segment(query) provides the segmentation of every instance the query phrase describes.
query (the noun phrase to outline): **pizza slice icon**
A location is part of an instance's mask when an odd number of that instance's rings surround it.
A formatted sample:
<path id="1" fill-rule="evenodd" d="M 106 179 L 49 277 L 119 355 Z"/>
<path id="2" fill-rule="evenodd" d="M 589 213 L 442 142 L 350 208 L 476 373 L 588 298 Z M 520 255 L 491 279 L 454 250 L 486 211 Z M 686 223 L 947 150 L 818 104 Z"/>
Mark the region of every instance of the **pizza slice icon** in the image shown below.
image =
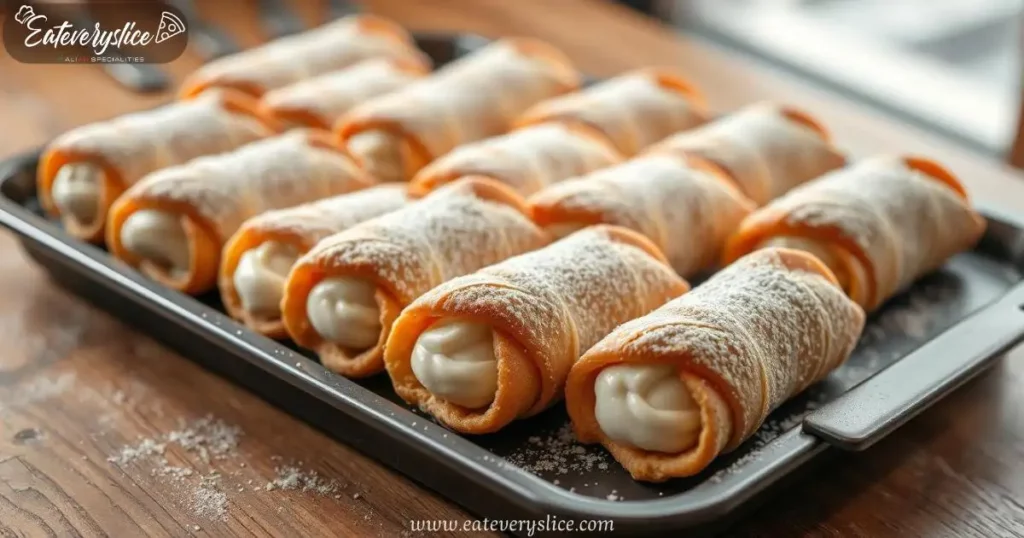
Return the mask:
<path id="1" fill-rule="evenodd" d="M 164 11 L 162 13 L 155 40 L 155 43 L 159 44 L 177 35 L 184 33 L 186 29 L 185 25 L 178 16 L 170 12 Z"/>

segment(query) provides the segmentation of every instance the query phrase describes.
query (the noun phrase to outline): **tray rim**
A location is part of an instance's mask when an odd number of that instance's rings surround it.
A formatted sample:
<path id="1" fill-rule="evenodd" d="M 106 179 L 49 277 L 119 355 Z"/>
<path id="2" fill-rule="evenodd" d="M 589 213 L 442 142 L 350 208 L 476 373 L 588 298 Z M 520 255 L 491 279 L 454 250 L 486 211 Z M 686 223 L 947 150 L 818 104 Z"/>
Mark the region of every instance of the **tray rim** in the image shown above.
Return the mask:
<path id="1" fill-rule="evenodd" d="M 500 464 L 501 458 L 461 435 L 446 435 L 450 431 L 426 417 L 419 415 L 327 370 L 317 362 L 291 350 L 280 343 L 253 332 L 221 312 L 187 295 L 162 287 L 96 247 L 73 238 L 60 227 L 0 193 L 0 225 L 14 233 L 25 249 L 31 242 L 85 271 L 89 278 L 108 281 L 122 296 L 216 345 L 233 351 L 251 364 L 384 435 L 502 498 L 526 513 L 555 515 L 568 519 L 613 519 L 617 525 L 633 527 L 690 526 L 710 523 L 722 518 L 833 445 L 799 424 L 757 450 L 781 453 L 769 464 L 750 467 L 710 495 L 696 498 L 680 498 L 707 484 L 708 480 L 685 492 L 655 499 L 611 501 L 570 492 L 511 464 Z M 42 151 L 36 148 L 0 161 L 0 188 L 27 167 L 34 168 Z M 986 204 L 974 204 L 987 219 L 1024 231 L 1024 215 Z M 999 305 L 999 299 L 1024 286 L 1022 279 L 996 299 L 961 319 L 934 338 Z M 470 504 L 446 492 L 440 494 L 464 506 Z M 397 417 L 400 413 L 419 425 L 415 428 Z M 999 357 L 999 353 L 985 359 L 988 365 Z M 1017 335 L 1024 336 L 1023 316 Z M 882 376 L 891 365 L 871 377 Z M 416 480 L 416 474 L 399 471 Z M 432 490 L 431 483 L 420 482 Z"/>

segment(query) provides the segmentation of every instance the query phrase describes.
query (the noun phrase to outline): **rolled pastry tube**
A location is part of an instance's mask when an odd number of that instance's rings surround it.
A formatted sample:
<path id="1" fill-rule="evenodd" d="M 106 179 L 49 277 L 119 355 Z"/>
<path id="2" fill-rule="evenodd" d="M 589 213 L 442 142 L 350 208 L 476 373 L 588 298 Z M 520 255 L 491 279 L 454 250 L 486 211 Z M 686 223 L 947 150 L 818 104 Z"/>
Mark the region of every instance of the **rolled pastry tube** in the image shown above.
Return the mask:
<path id="1" fill-rule="evenodd" d="M 800 251 L 778 248 L 758 251 L 733 263 L 690 292 L 647 315 L 621 325 L 585 353 L 570 371 L 565 389 L 567 408 L 578 439 L 585 443 L 601 442 L 636 480 L 657 481 L 694 475 L 707 467 L 719 454 L 731 451 L 756 432 L 771 411 L 839 367 L 851 353 L 864 326 L 864 311 L 844 295 L 830 271 L 817 258 Z"/>
<path id="2" fill-rule="evenodd" d="M 408 202 L 405 185 L 387 184 L 284 209 L 269 211 L 248 219 L 227 242 L 223 250 L 219 278 L 219 287 L 223 303 L 228 313 L 256 331 L 273 338 L 283 338 L 287 335 L 281 316 L 281 301 L 283 296 L 285 280 L 294 263 L 322 239 L 365 221 L 401 208 Z"/>
<path id="3" fill-rule="evenodd" d="M 649 149 L 650 153 L 667 152 L 679 155 L 700 157 L 718 165 L 732 178 L 743 193 L 760 206 L 801 184 L 844 165 L 846 158 L 831 144 L 829 133 L 820 123 L 809 115 L 792 107 L 759 102 L 700 127 L 671 136 Z"/>
<path id="4" fill-rule="evenodd" d="M 211 92 L 195 100 L 171 103 L 152 110 L 134 113 L 73 129 L 55 139 L 43 152 L 38 169 L 37 182 L 40 201 L 49 214 L 59 216 L 65 229 L 72 235 L 85 241 L 98 242 L 103 239 L 107 213 L 114 200 L 126 189 L 148 174 L 160 169 L 181 164 L 200 156 L 226 152 L 274 133 L 271 122 L 257 112 L 256 102 L 247 96 L 233 92 Z"/>
<path id="5" fill-rule="evenodd" d="M 407 58 L 416 54 L 417 50 L 409 33 L 392 21 L 374 15 L 357 15 L 343 18 L 295 35 L 277 39 L 257 47 L 209 62 L 192 73 L 183 83 L 179 93 L 184 98 L 192 97 L 211 88 L 232 88 L 258 98 L 270 90 L 283 87 L 317 75 L 347 67 L 369 58 Z"/>
<path id="6" fill-rule="evenodd" d="M 296 205 L 373 186 L 373 180 L 342 152 L 332 146 L 329 133 L 312 130 L 296 130 L 248 145 L 230 153 L 200 158 L 181 166 L 165 169 L 151 174 L 124 193 L 112 207 L 107 227 L 107 246 L 112 254 L 168 287 L 190 294 L 202 293 L 216 285 L 222 247 L 246 220 L 267 211 Z"/>
<path id="7" fill-rule="evenodd" d="M 551 123 L 527 127 L 510 133 L 461 146 L 423 168 L 410 182 L 410 192 L 415 195 L 422 195 L 440 186 L 468 175 L 482 175 L 498 180 L 526 197 L 548 185 L 620 162 L 623 157 L 601 133 L 587 126 Z"/>
<path id="8" fill-rule="evenodd" d="M 335 129 L 341 144 L 362 161 L 364 167 L 382 181 L 407 181 L 426 164 L 460 145 L 500 134 L 510 129 L 515 118 L 532 105 L 542 100 L 574 90 L 579 86 L 580 76 L 561 52 L 544 42 L 523 38 L 510 38 L 501 40 L 437 70 L 433 75 L 395 92 L 358 106 L 341 119 Z"/>
<path id="9" fill-rule="evenodd" d="M 730 240 L 724 258 L 730 261 L 756 249 L 771 246 L 787 246 L 812 252 L 830 266 L 849 296 L 868 311 L 872 311 L 921 276 L 938 268 L 952 256 L 976 245 L 985 230 L 986 222 L 971 206 L 966 191 L 952 174 L 936 162 L 917 157 L 879 156 L 824 176 L 795 190 L 749 216 Z"/>
<path id="10" fill-rule="evenodd" d="M 678 131 L 694 128 L 706 121 L 707 113 L 705 101 L 701 93 L 680 75 L 667 68 L 645 68 L 604 81 L 580 92 L 544 101 L 527 111 L 517 122 L 521 125 L 555 122 L 582 123 L 593 127 L 605 134 L 624 155 L 633 156 L 650 145 Z"/>
<path id="11" fill-rule="evenodd" d="M 542 247 L 548 242 L 548 236 L 527 218 L 524 201 L 507 187 L 487 178 L 469 177 L 448 185 L 404 208 L 360 224 L 322 240 L 295 264 L 286 281 L 282 309 L 283 322 L 288 333 L 298 345 L 316 351 L 325 366 L 347 377 L 363 377 L 384 371 L 383 347 L 400 310 L 427 291 L 443 282 L 512 256 Z"/>
<path id="12" fill-rule="evenodd" d="M 618 165 L 548 187 L 528 199 L 531 216 L 536 223 L 558 237 L 595 224 L 614 224 L 640 232 L 657 245 L 680 275 L 689 278 L 711 269 L 719 262 L 726 242 L 742 221 L 755 207 L 716 167 L 697 160 L 688 161 L 672 154 L 642 156 Z"/>
<path id="13" fill-rule="evenodd" d="M 458 432 L 478 434 L 498 431 L 515 420 L 538 413 L 559 400 L 568 371 L 583 352 L 621 323 L 645 314 L 688 290 L 688 284 L 673 272 L 656 246 L 638 233 L 620 227 L 600 226 L 581 231 L 537 251 L 516 257 L 438 286 L 409 305 L 397 319 L 385 349 L 385 364 L 398 395 Z"/>
<path id="14" fill-rule="evenodd" d="M 421 54 L 411 52 L 409 56 L 401 57 L 368 59 L 349 67 L 300 81 L 268 92 L 261 98 L 260 107 L 265 115 L 275 118 L 281 125 L 300 126 L 330 129 L 339 118 L 359 104 L 373 98 L 393 92 L 429 74 L 431 61 Z"/>

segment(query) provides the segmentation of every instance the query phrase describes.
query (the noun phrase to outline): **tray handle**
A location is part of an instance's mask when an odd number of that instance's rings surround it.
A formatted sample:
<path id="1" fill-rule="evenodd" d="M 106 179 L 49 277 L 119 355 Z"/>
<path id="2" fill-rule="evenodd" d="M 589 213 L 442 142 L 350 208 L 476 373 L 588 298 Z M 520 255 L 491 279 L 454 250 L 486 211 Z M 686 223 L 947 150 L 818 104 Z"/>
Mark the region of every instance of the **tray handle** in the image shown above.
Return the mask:
<path id="1" fill-rule="evenodd" d="M 805 417 L 802 427 L 805 431 L 836 447 L 853 451 L 866 449 L 929 406 L 982 371 L 987 364 L 1024 339 L 1024 282 L 1011 289 L 1009 293 L 941 334 L 885 370 Z"/>

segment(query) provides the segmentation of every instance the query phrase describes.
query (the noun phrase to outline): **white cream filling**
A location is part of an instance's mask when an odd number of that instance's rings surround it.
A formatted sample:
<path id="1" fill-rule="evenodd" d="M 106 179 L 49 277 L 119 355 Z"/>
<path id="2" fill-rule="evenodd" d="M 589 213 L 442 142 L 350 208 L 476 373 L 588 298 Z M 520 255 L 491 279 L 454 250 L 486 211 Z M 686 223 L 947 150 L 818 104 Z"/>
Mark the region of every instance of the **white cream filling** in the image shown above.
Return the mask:
<path id="1" fill-rule="evenodd" d="M 474 409 L 486 407 L 494 400 L 497 390 L 497 362 L 493 348 L 493 332 L 490 326 L 480 323 L 453 320 L 436 325 L 425 331 L 418 338 L 412 353 L 411 366 L 414 374 L 420 383 L 434 395 L 447 401 L 467 408 Z"/>
<path id="2" fill-rule="evenodd" d="M 361 159 L 364 164 L 365 169 L 382 182 L 398 182 L 405 181 L 405 165 L 401 142 L 399 138 L 385 131 L 375 130 L 370 130 L 356 134 L 347 141 L 347 149 L 354 155 Z"/>
<path id="3" fill-rule="evenodd" d="M 562 223 L 557 223 L 549 225 L 545 227 L 546 231 L 553 237 L 559 239 L 566 237 L 587 227 L 586 225 L 580 223 L 570 222 L 566 222 Z"/>
<path id="4" fill-rule="evenodd" d="M 378 341 L 381 333 L 380 310 L 375 299 L 376 286 L 367 281 L 353 278 L 333 277 L 324 280 L 314 286 L 307 299 L 307 315 L 314 329 L 325 340 L 349 349 L 364 350 L 373 347 Z"/>
<path id="5" fill-rule="evenodd" d="M 253 315 L 270 318 L 278 318 L 281 313 L 280 305 L 287 275 L 298 257 L 298 251 L 293 246 L 275 241 L 268 241 L 243 253 L 233 275 L 233 283 L 244 310 Z"/>
<path id="6" fill-rule="evenodd" d="M 77 162 L 64 165 L 58 170 L 51 188 L 51 198 L 61 214 L 85 225 L 93 223 L 101 215 L 100 201 L 103 185 L 103 171 L 99 166 L 88 162 Z"/>
<path id="7" fill-rule="evenodd" d="M 701 429 L 701 421 L 699 407 L 672 365 L 641 365 L 621 364 L 605 368 L 599 373 L 595 382 L 595 417 L 602 430 L 611 440 L 646 450 L 668 453 L 677 453 L 687 450 L 697 443 Z"/>
<path id="8" fill-rule="evenodd" d="M 189 271 L 191 254 L 188 238 L 180 215 L 164 211 L 145 209 L 134 212 L 123 223 L 120 234 L 121 243 L 126 250 L 137 256 L 166 269 L 173 277 Z"/>

